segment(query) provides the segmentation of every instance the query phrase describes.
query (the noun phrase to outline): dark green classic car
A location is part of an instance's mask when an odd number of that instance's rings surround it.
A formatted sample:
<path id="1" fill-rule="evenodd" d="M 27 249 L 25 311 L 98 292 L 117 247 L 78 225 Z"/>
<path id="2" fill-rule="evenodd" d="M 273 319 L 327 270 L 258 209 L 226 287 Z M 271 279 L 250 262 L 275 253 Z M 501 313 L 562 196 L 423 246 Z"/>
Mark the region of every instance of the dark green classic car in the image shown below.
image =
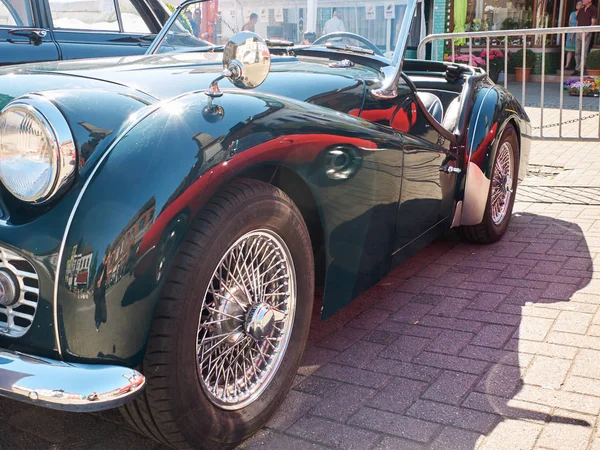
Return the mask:
<path id="1" fill-rule="evenodd" d="M 0 72 L 0 395 L 68 411 L 96 411 L 120 406 L 126 418 L 143 433 L 176 448 L 231 448 L 254 433 L 275 413 L 292 384 L 308 336 L 315 282 L 324 286 L 322 317 L 329 317 L 439 235 L 454 227 L 471 242 L 489 243 L 500 239 L 508 227 L 518 181 L 527 170 L 531 125 L 520 103 L 479 69 L 439 62 L 403 60 L 412 20 L 402 21 L 391 59 L 365 37 L 347 32 L 330 33 L 309 46 L 266 40 L 249 31 L 233 34 L 224 46 L 195 38 L 182 18 L 199 3 L 187 1 L 178 9 L 145 56 L 16 66 Z M 413 18 L 417 0 L 410 0 L 405 17 Z"/>

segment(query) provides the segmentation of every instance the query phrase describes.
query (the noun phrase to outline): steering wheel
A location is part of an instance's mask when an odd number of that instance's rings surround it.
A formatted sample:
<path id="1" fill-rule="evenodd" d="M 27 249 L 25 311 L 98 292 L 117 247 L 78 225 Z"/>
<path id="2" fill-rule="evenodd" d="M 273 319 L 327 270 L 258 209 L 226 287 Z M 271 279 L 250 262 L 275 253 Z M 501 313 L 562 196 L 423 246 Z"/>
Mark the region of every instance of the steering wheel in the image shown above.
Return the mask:
<path id="1" fill-rule="evenodd" d="M 363 44 L 371 50 L 378 56 L 384 57 L 384 55 L 379 48 L 372 43 L 367 39 L 359 35 L 353 33 L 347 32 L 334 32 L 323 36 L 314 41 L 312 45 L 318 45 L 332 39 L 344 38 L 348 38 L 356 40 Z"/>

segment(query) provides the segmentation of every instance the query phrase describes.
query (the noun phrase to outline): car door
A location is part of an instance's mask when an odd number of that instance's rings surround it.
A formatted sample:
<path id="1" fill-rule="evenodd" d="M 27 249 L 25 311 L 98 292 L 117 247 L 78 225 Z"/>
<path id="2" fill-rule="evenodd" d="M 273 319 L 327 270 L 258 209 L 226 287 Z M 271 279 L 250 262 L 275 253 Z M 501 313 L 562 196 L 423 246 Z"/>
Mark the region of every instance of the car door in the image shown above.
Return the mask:
<path id="1" fill-rule="evenodd" d="M 42 16 L 36 2 L 32 4 L 30 0 L 0 0 L 0 65 L 57 60 L 59 55 L 57 46 L 42 20 Z"/>
<path id="2" fill-rule="evenodd" d="M 52 19 L 54 36 L 60 48 L 62 59 L 66 60 L 73 59 L 133 55 L 144 54 L 150 45 L 160 28 L 160 23 L 146 1 L 138 0 L 100 0 L 96 1 L 80 0 L 48 0 L 49 11 Z"/>
<path id="3" fill-rule="evenodd" d="M 396 224 L 393 265 L 397 264 L 429 242 L 443 230 L 449 227 L 449 220 L 454 208 L 453 196 L 456 180 L 456 173 L 453 168 L 449 173 L 448 167 L 455 167 L 456 161 L 450 150 L 450 143 L 437 131 L 416 100 L 416 94 L 410 86 L 402 82 L 398 85 L 398 95 L 395 99 L 381 100 L 369 96 L 361 115 L 365 118 L 393 128 L 403 137 L 402 180 Z"/>

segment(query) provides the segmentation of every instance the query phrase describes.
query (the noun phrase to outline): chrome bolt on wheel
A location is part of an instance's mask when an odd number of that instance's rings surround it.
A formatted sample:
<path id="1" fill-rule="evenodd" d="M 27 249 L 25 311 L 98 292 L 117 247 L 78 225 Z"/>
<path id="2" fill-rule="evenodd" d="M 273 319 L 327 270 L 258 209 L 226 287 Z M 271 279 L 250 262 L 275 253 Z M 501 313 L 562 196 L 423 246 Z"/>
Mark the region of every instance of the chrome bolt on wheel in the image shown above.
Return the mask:
<path id="1" fill-rule="evenodd" d="M 201 384 L 211 402 L 224 409 L 233 410 L 243 408 L 258 398 L 267 387 L 275 374 L 284 356 L 290 337 L 293 324 L 296 300 L 296 280 L 292 257 L 286 244 L 278 235 L 268 230 L 256 230 L 248 233 L 241 237 L 227 250 L 217 266 L 204 296 L 198 331 L 197 344 L 198 370 Z"/>

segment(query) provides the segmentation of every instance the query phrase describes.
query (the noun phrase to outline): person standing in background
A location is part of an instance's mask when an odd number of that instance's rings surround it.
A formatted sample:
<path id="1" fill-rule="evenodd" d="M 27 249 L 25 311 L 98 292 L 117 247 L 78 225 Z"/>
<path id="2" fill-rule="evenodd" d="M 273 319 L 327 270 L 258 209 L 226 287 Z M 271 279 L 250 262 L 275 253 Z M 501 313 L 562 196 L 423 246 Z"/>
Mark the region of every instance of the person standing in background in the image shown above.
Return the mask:
<path id="1" fill-rule="evenodd" d="M 258 16 L 255 12 L 250 15 L 249 21 L 243 26 L 242 31 L 246 31 L 255 32 L 255 26 L 258 21 Z"/>
<path id="2" fill-rule="evenodd" d="M 187 10 L 185 13 L 185 16 L 190 24 L 190 25 L 192 29 L 192 33 L 194 37 L 198 37 L 198 23 L 194 19 L 191 11 Z"/>
<path id="3" fill-rule="evenodd" d="M 577 33 L 575 56 L 576 64 L 576 68 L 573 75 L 580 75 L 581 73 L 585 73 L 585 67 L 582 67 L 582 49 L 587 53 L 591 44 L 592 33 Z M 597 24 L 597 8 L 592 4 L 592 0 L 582 0 L 583 7 L 577 12 L 577 26 L 592 26 Z"/>
<path id="4" fill-rule="evenodd" d="M 565 46 L 564 50 L 567 54 L 565 68 L 570 69 L 572 68 L 570 67 L 576 47 L 576 33 L 567 33 L 565 41 Z M 574 11 L 570 13 L 569 20 L 569 27 L 573 27 L 577 26 L 577 12 L 581 9 L 582 5 L 582 1 L 581 0 L 576 3 Z"/>
<path id="5" fill-rule="evenodd" d="M 333 8 L 333 14 L 332 18 L 325 23 L 323 31 L 323 35 L 325 35 L 336 32 L 345 32 L 345 27 L 343 22 L 341 19 L 341 12 L 337 9 Z"/>

